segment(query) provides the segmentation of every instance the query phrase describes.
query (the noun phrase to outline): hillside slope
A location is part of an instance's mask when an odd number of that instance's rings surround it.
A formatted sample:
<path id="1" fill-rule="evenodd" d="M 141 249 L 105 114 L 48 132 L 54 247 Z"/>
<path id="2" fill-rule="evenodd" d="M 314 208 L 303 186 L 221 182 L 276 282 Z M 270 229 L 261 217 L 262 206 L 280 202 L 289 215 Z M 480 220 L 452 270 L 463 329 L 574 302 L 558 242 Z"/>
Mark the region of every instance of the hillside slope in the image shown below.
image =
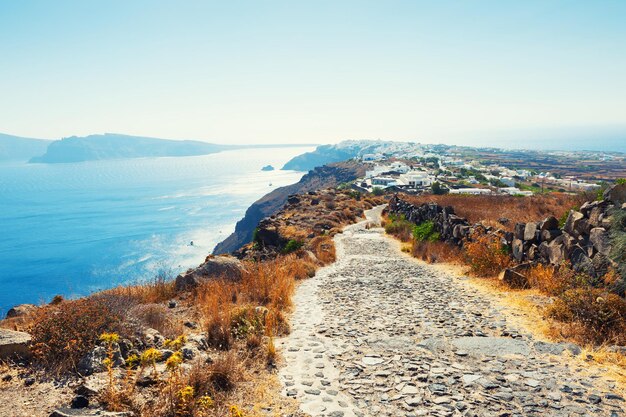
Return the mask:
<path id="1" fill-rule="evenodd" d="M 52 141 L 40 139 L 27 138 L 4 134 L 0 134 L 0 161 L 26 161 L 34 157 L 44 154 L 48 146 Z"/>
<path id="2" fill-rule="evenodd" d="M 303 193 L 336 186 L 341 183 L 351 181 L 364 174 L 364 165 L 356 162 L 347 162 L 322 166 L 314 169 L 302 177 L 298 183 L 279 188 L 266 195 L 251 205 L 246 212 L 244 218 L 237 223 L 233 233 L 215 247 L 213 254 L 231 253 L 252 240 L 254 230 L 262 219 L 276 213 L 285 203 L 289 195 Z"/>
<path id="3" fill-rule="evenodd" d="M 34 157 L 29 161 L 35 163 L 54 163 L 79 162 L 93 160 L 147 157 L 182 156 L 203 155 L 222 151 L 231 147 L 224 145 L 219 145 L 197 141 L 185 140 L 181 141 L 107 133 L 102 135 L 92 135 L 84 137 L 70 137 L 54 142 L 49 145 L 46 153 L 40 157 Z"/>

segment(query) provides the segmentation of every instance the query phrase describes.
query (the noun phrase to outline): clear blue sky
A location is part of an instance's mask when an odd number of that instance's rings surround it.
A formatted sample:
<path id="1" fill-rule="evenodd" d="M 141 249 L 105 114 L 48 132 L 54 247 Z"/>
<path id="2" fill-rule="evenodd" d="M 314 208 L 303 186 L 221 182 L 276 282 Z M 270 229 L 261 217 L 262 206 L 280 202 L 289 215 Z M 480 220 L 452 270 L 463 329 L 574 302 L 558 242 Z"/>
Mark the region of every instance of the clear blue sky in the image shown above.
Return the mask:
<path id="1" fill-rule="evenodd" d="M 0 132 L 45 138 L 113 132 L 175 138 L 192 138 L 220 142 L 334 142 L 342 139 L 379 138 L 401 140 L 435 140 L 474 131 L 626 125 L 626 1 L 378 1 L 164 1 L 152 0 L 60 1 L 0 0 Z"/>

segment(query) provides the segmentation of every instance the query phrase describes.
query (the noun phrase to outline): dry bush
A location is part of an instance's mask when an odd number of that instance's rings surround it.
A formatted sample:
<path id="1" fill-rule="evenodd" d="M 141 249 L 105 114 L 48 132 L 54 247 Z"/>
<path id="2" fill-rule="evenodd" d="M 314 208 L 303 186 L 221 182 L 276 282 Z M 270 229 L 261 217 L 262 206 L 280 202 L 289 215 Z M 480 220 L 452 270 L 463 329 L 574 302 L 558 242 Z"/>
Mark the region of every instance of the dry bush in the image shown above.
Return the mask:
<path id="1" fill-rule="evenodd" d="M 512 230 L 516 222 L 527 222 L 540 220 L 551 215 L 559 218 L 573 207 L 582 204 L 586 198 L 582 195 L 575 195 L 560 193 L 553 193 L 546 195 L 537 195 L 526 197 L 504 196 L 500 195 L 494 196 L 454 195 L 449 194 L 443 195 L 427 195 L 402 197 L 408 201 L 417 205 L 434 201 L 442 206 L 450 206 L 454 207 L 456 214 L 465 218 L 471 223 L 490 221 L 495 225 L 506 230 Z M 502 218 L 510 219 L 506 224 L 502 224 L 497 221 Z"/>
<path id="2" fill-rule="evenodd" d="M 413 229 L 415 225 L 404 218 L 404 216 L 389 215 L 384 223 L 385 232 L 394 236 L 403 242 L 408 242 L 412 240 L 413 234 L 412 236 Z"/>
<path id="3" fill-rule="evenodd" d="M 78 361 L 95 346 L 101 334 L 107 332 L 122 333 L 122 317 L 111 310 L 101 299 L 91 298 L 78 299 L 80 300 L 65 301 L 53 306 L 48 306 L 38 309 L 33 315 L 29 331 L 32 336 L 32 350 L 35 360 L 46 368 L 56 373 L 60 373 L 75 370 Z"/>
<path id="4" fill-rule="evenodd" d="M 247 273 L 244 274 L 240 287 L 241 296 L 248 302 L 256 303 L 258 305 L 272 305 L 278 308 L 283 308 L 291 304 L 291 297 L 295 288 L 295 284 L 294 279 L 304 278 L 308 271 L 304 269 L 307 262 L 299 258 L 292 254 L 264 262 L 250 263 L 247 266 Z"/>
<path id="5" fill-rule="evenodd" d="M 231 333 L 235 339 L 248 339 L 249 336 L 254 335 L 261 335 L 264 331 L 264 320 L 263 315 L 258 313 L 253 305 L 244 305 L 233 308 L 230 314 L 231 318 L 230 329 L 231 329 Z"/>
<path id="6" fill-rule="evenodd" d="M 600 289 L 588 288 L 578 288 L 568 290 L 561 294 L 547 310 L 548 316 L 568 325 L 564 330 L 568 336 L 582 343 L 606 344 L 604 343 L 623 344 L 626 340 L 626 301 L 619 296 Z"/>
<path id="7" fill-rule="evenodd" d="M 336 260 L 336 251 L 334 243 L 332 239 L 328 236 L 317 236 L 310 241 L 308 245 L 321 263 L 325 265 L 332 263 Z"/>
<path id="8" fill-rule="evenodd" d="M 578 274 L 566 265 L 557 267 L 548 265 L 537 264 L 530 268 L 525 274 L 527 276 L 530 286 L 539 290 L 549 295 L 559 295 L 569 289 L 589 287 L 593 285 L 593 278 Z"/>
<path id="9" fill-rule="evenodd" d="M 102 291 L 102 294 L 108 294 L 128 297 L 133 299 L 138 303 L 144 304 L 151 303 L 160 303 L 171 299 L 176 296 L 175 283 L 173 279 L 173 273 L 168 271 L 162 271 L 155 278 L 150 281 L 143 283 L 120 286 L 108 290 Z"/>
<path id="10" fill-rule="evenodd" d="M 196 298 L 195 303 L 198 307 L 204 320 L 207 331 L 207 341 L 209 345 L 217 349 L 226 350 L 230 349 L 232 342 L 232 338 L 230 329 L 231 319 L 231 305 L 237 297 L 237 293 L 234 284 L 224 281 L 214 280 L 203 283 L 196 291 Z"/>
<path id="11" fill-rule="evenodd" d="M 158 331 L 166 338 L 172 339 L 183 333 L 183 327 L 180 322 L 177 321 L 170 317 L 168 309 L 164 306 L 160 304 L 142 304 L 134 307 L 128 313 L 129 318 L 135 321 L 142 326 L 152 328 Z"/>
<path id="12" fill-rule="evenodd" d="M 512 261 L 509 255 L 496 236 L 478 233 L 474 233 L 471 239 L 464 244 L 464 252 L 468 263 L 473 273 L 481 277 L 490 277 L 498 275 L 504 269 L 510 265 Z"/>
<path id="13" fill-rule="evenodd" d="M 240 363 L 235 352 L 231 351 L 222 354 L 216 358 L 212 364 L 210 364 L 208 371 L 209 377 L 210 389 L 215 392 L 223 392 L 232 391 L 235 387 L 243 378 L 243 371 L 241 368 Z"/>
<path id="14" fill-rule="evenodd" d="M 438 241 L 434 242 L 428 241 L 421 241 L 413 240 L 411 247 L 411 254 L 415 257 L 431 263 L 442 262 L 459 262 L 462 258 L 461 249 L 457 246 L 452 245 L 445 242 Z"/>

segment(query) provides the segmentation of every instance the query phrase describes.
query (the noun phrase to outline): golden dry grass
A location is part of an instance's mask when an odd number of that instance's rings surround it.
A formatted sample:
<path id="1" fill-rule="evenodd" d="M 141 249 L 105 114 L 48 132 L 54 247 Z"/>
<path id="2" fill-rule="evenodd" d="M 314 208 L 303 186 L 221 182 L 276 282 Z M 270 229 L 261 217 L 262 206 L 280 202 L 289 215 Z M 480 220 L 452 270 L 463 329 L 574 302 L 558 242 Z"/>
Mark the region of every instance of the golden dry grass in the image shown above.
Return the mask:
<path id="1" fill-rule="evenodd" d="M 450 206 L 454 207 L 456 214 L 467 219 L 470 223 L 485 222 L 506 230 L 512 230 L 516 222 L 527 222 L 541 220 L 551 215 L 559 218 L 574 207 L 579 206 L 584 202 L 586 196 L 561 193 L 553 193 L 545 195 L 537 195 L 526 197 L 502 196 L 488 196 L 454 195 L 449 194 L 441 195 L 402 196 L 408 201 L 417 205 L 430 202 L 434 202 L 444 206 Z M 504 225 L 498 221 L 503 217 L 510 220 Z"/>

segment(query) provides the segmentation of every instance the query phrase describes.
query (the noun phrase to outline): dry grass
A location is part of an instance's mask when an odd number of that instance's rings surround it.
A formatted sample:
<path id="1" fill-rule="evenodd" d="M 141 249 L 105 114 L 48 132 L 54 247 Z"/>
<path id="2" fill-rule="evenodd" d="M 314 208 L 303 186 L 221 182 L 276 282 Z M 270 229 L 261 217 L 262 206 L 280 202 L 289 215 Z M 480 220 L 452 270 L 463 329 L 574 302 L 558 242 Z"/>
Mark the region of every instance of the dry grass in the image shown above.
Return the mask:
<path id="1" fill-rule="evenodd" d="M 513 230 L 515 222 L 523 222 L 536 221 L 552 215 L 559 218 L 573 207 L 578 206 L 583 203 L 586 198 L 582 195 L 575 195 L 560 193 L 553 193 L 546 195 L 536 195 L 527 197 L 499 196 L 444 195 L 432 195 L 410 196 L 403 197 L 408 201 L 417 205 L 434 201 L 442 206 L 450 206 L 454 207 L 456 214 L 467 219 L 471 223 L 484 222 L 489 223 L 505 230 Z M 510 220 L 503 224 L 498 221 L 502 218 Z"/>
<path id="2" fill-rule="evenodd" d="M 512 263 L 511 258 L 504 249 L 497 236 L 476 233 L 471 237 L 471 241 L 468 241 L 464 244 L 463 251 L 472 272 L 479 277 L 493 277 L 497 275 Z"/>

